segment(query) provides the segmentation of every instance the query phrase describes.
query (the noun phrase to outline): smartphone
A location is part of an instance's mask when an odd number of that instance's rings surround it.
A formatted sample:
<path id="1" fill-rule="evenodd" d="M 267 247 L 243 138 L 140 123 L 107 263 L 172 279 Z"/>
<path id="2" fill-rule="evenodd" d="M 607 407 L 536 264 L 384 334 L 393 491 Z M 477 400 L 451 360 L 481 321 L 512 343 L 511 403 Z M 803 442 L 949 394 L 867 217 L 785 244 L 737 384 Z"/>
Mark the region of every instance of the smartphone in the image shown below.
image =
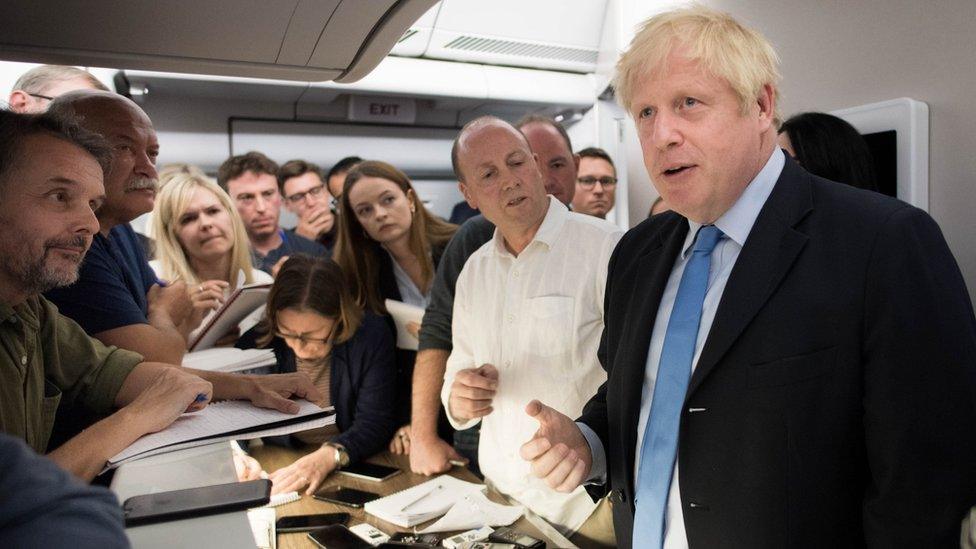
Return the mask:
<path id="1" fill-rule="evenodd" d="M 149 494 L 130 497 L 123 503 L 123 510 L 126 527 L 218 514 L 257 507 L 267 504 L 270 500 L 271 480 L 260 479 L 244 482 L 239 482 Z"/>
<path id="2" fill-rule="evenodd" d="M 514 544 L 518 549 L 545 549 L 546 545 L 542 540 L 537 539 L 508 527 L 502 527 L 497 529 L 488 536 L 489 542 Z"/>
<path id="3" fill-rule="evenodd" d="M 343 525 L 332 525 L 309 532 L 308 537 L 320 547 L 330 549 L 372 549 L 373 546 L 358 536 Z"/>
<path id="4" fill-rule="evenodd" d="M 359 508 L 368 502 L 379 498 L 379 495 L 374 493 L 355 489 L 338 486 L 334 486 L 325 489 L 313 495 L 313 498 L 323 501 Z"/>
<path id="5" fill-rule="evenodd" d="M 402 472 L 398 468 L 364 462 L 360 462 L 348 466 L 338 471 L 341 474 L 347 475 L 356 478 L 372 481 L 384 481 Z"/>
<path id="6" fill-rule="evenodd" d="M 336 524 L 340 524 L 344 525 L 349 521 L 350 517 L 349 513 L 326 513 L 324 514 L 299 515 L 280 517 L 276 523 L 276 532 L 281 533 L 304 532 Z"/>

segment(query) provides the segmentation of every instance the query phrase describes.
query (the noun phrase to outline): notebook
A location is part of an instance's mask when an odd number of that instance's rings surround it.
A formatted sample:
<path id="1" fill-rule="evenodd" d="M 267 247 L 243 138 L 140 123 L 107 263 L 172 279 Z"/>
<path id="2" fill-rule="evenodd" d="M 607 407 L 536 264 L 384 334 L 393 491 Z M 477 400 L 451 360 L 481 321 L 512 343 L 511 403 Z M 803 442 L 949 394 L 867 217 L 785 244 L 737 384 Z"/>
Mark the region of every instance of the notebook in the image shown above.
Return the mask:
<path id="1" fill-rule="evenodd" d="M 271 409 L 254 407 L 250 402 L 237 400 L 212 403 L 202 410 L 192 413 L 185 413 L 166 429 L 155 433 L 144 435 L 127 448 L 109 460 L 107 469 L 114 468 L 129 461 L 182 449 L 229 440 L 254 438 L 287 434 L 327 426 L 335 423 L 334 408 L 323 409 L 308 401 L 298 400 L 300 411 L 293 415 Z"/>
<path id="2" fill-rule="evenodd" d="M 480 492 L 485 490 L 485 486 L 460 480 L 448 475 L 442 475 L 428 481 L 405 490 L 366 503 L 364 509 L 366 513 L 402 527 L 410 527 L 443 515 L 459 500 L 471 492 Z"/>
<path id="3" fill-rule="evenodd" d="M 220 308 L 205 319 L 203 325 L 192 334 L 188 346 L 189 352 L 212 348 L 218 340 L 233 329 L 250 314 L 265 304 L 269 292 L 272 285 L 268 283 L 256 283 L 241 286 L 231 294 Z"/>
<path id="4" fill-rule="evenodd" d="M 182 366 L 199 370 L 226 372 L 253 373 L 269 373 L 270 367 L 276 365 L 276 358 L 272 349 L 249 349 L 245 350 L 229 347 L 217 347 L 188 353 L 183 357 Z"/>
<path id="5" fill-rule="evenodd" d="M 419 342 L 418 338 L 411 334 L 407 329 L 407 323 L 410 322 L 421 324 L 424 313 L 425 312 L 423 308 L 401 302 L 396 300 L 386 299 L 385 306 L 393 319 L 397 330 L 397 336 L 396 347 L 402 349 L 418 351 Z"/>

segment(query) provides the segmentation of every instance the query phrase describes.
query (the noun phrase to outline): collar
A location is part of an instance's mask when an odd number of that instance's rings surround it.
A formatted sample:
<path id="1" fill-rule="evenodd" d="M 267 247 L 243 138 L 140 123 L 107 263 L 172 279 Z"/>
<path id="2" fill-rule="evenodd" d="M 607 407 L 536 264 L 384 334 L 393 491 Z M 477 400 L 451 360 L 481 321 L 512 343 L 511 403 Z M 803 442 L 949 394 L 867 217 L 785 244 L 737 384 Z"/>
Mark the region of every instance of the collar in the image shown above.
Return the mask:
<path id="1" fill-rule="evenodd" d="M 551 249 L 560 235 L 563 226 L 568 218 L 570 213 L 567 207 L 552 196 L 548 194 L 549 206 L 542 223 L 536 232 L 526 249 L 535 242 L 539 242 Z M 496 255 L 512 257 L 506 248 L 504 242 L 504 238 L 497 226 L 493 236 L 493 249 Z"/>
<path id="2" fill-rule="evenodd" d="M 40 327 L 40 322 L 36 310 L 40 308 L 39 304 L 31 302 L 38 302 L 44 298 L 38 295 L 34 295 L 29 297 L 23 302 L 15 306 L 11 306 L 6 303 L 0 303 L 0 324 L 10 323 L 15 324 L 21 321 L 32 330 L 38 330 Z"/>
<path id="3" fill-rule="evenodd" d="M 13 321 L 17 315 L 16 310 L 7 303 L 0 303 L 0 323 L 4 323 Z"/>
<path id="4" fill-rule="evenodd" d="M 785 156 L 781 148 L 775 147 L 765 165 L 749 184 L 733 205 L 713 224 L 723 232 L 725 236 L 743 247 L 760 212 L 773 189 L 785 165 Z M 701 225 L 688 219 L 689 230 L 682 249 L 682 258 L 686 258 L 689 254 Z"/>

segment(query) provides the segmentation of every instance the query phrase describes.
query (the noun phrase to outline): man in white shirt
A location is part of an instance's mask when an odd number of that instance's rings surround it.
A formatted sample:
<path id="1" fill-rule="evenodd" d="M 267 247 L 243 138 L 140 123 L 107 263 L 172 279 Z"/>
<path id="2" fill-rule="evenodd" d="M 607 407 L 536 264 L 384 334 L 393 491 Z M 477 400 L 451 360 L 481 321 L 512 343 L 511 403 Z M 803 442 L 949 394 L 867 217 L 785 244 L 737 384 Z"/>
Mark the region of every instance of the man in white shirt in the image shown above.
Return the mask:
<path id="1" fill-rule="evenodd" d="M 563 204 L 546 193 L 536 159 L 524 136 L 506 122 L 492 117 L 482 117 L 466 125 L 455 142 L 452 158 L 466 200 L 497 226 L 494 237 L 469 258 L 457 282 L 452 329 L 454 344 L 447 366 L 441 397 L 454 428 L 463 429 L 482 422 L 478 459 L 487 480 L 503 493 L 512 497 L 569 535 L 584 523 L 596 507 L 582 488 L 569 493 L 557 493 L 532 476 L 527 463 L 518 458 L 518 447 L 532 437 L 538 425 L 524 410 L 535 395 L 544 394 L 548 405 L 569 415 L 577 414 L 607 376 L 598 366 L 596 353 L 603 324 L 603 296 L 609 258 L 622 232 L 617 227 L 602 220 L 569 212 Z"/>

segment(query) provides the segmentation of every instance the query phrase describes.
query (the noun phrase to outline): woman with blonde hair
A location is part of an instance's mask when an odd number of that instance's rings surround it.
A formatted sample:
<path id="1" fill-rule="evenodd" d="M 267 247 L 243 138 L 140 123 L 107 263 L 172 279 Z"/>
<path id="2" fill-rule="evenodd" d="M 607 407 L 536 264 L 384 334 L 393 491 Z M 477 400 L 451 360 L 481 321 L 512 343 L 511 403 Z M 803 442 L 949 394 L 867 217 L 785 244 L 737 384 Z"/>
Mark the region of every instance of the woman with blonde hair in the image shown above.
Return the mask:
<path id="1" fill-rule="evenodd" d="M 342 269 L 354 297 L 361 306 L 377 314 L 388 314 L 383 301 L 390 299 L 425 308 L 437 265 L 448 242 L 457 230 L 457 226 L 446 222 L 428 212 L 405 174 L 390 164 L 379 161 L 363 161 L 352 168 L 346 176 L 341 197 L 338 236 L 333 258 Z M 397 405 L 397 416 L 403 426 L 389 446 L 396 452 L 409 452 L 410 395 L 415 352 L 397 349 L 397 366 L 401 390 Z M 390 328 L 396 334 L 392 321 L 387 317 Z M 445 433 L 450 431 L 444 420 Z"/>
<path id="2" fill-rule="evenodd" d="M 272 283 L 270 275 L 253 268 L 244 226 L 229 196 L 211 179 L 203 175 L 192 173 L 180 173 L 171 178 L 157 196 L 153 213 L 153 234 L 156 239 L 156 259 L 149 262 L 159 278 L 166 281 L 181 280 L 185 282 L 199 320 L 222 304 L 227 293 L 235 290 L 239 283 Z M 252 327 L 261 313 L 242 323 L 242 330 Z"/>

